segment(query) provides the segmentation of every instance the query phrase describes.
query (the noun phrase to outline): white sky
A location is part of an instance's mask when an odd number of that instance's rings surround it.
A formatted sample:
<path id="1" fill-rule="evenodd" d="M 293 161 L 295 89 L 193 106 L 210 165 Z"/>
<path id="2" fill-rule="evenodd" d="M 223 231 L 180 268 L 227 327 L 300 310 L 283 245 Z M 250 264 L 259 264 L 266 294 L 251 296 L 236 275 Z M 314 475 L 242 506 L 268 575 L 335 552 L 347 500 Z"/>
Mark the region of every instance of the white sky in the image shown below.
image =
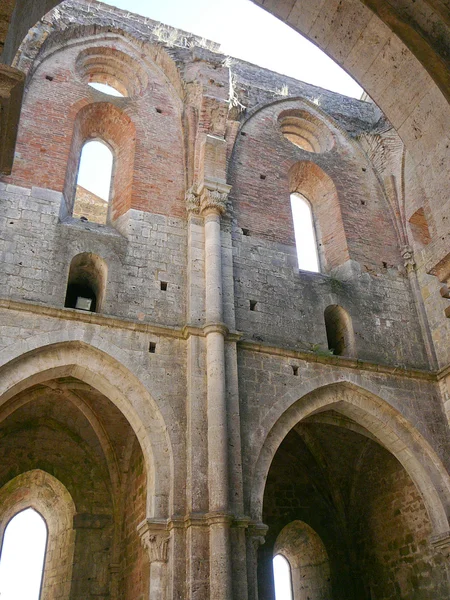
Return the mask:
<path id="1" fill-rule="evenodd" d="M 32 509 L 26 509 L 15 516 L 9 523 L 6 529 L 1 550 L 0 571 L 0 600 L 39 600 L 43 565 L 47 534 L 45 522 L 39 514 Z"/>
<path id="2" fill-rule="evenodd" d="M 111 151 L 104 143 L 94 140 L 86 143 L 83 147 L 80 162 L 77 184 L 83 187 L 108 202 L 111 183 L 111 178 L 113 163 L 113 156 Z"/>
<path id="3" fill-rule="evenodd" d="M 290 568 L 288 561 L 281 555 L 279 554 L 273 558 L 274 579 L 275 589 L 275 600 L 292 600 L 292 588 Z"/>
<path id="4" fill-rule="evenodd" d="M 220 43 L 222 53 L 241 59 L 312 84 L 356 98 L 360 98 L 362 90 L 353 79 L 319 49 L 288 26 L 248 0 L 114 0 L 106 3 L 125 10 L 139 14 L 211 40 Z"/>

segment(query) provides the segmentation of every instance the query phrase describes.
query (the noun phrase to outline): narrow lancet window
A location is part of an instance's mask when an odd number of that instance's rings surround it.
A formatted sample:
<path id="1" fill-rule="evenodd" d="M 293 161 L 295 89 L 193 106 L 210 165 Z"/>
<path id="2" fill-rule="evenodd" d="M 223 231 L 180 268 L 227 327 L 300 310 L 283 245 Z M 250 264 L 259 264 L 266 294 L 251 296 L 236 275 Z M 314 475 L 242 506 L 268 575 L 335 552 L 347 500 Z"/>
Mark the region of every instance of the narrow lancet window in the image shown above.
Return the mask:
<path id="1" fill-rule="evenodd" d="M 292 582 L 290 565 L 287 559 L 279 553 L 273 559 L 274 582 L 275 590 L 275 600 L 292 600 Z"/>
<path id="2" fill-rule="evenodd" d="M 31 507 L 15 515 L 8 524 L 4 533 L 0 559 L 0 599 L 5 600 L 39 600 L 41 591 L 47 539 L 47 528 L 44 519 Z"/>
<path id="3" fill-rule="evenodd" d="M 108 206 L 110 195 L 113 166 L 113 154 L 106 144 L 98 140 L 92 140 L 84 144 L 81 154 L 78 175 L 76 185 L 76 192 L 73 213 L 74 217 L 98 223 L 105 224 L 107 220 Z"/>
<path id="4" fill-rule="evenodd" d="M 295 193 L 290 195 L 296 242 L 299 269 L 314 272 L 320 272 L 315 231 L 312 212 L 310 204 L 301 194 Z"/>

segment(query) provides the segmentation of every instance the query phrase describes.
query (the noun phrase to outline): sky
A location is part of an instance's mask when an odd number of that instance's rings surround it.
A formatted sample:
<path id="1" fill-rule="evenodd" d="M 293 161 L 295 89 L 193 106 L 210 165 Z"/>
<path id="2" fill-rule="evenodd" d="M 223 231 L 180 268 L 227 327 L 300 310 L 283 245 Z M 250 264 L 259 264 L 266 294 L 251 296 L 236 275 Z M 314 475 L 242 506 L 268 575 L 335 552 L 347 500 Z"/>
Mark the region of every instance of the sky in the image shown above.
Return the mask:
<path id="1" fill-rule="evenodd" d="M 361 98 L 362 90 L 350 76 L 314 45 L 288 26 L 248 0 L 117 0 L 106 2 L 124 10 L 136 13 L 220 43 L 222 53 L 241 59 L 312 84 L 356 98 Z"/>
<path id="2" fill-rule="evenodd" d="M 43 519 L 34 509 L 26 509 L 15 516 L 9 523 L 5 531 L 1 552 L 0 569 L 0 600 L 39 600 L 44 556 L 46 546 L 47 530 Z"/>

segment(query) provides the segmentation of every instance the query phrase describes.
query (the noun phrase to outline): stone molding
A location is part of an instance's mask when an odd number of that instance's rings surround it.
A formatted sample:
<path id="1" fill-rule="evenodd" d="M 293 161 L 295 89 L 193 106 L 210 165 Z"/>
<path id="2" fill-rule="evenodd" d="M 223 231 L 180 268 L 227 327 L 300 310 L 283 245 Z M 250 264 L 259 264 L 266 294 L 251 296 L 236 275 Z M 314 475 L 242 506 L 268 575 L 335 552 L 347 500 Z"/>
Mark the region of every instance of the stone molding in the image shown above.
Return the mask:
<path id="1" fill-rule="evenodd" d="M 182 339 L 187 339 L 193 335 L 205 338 L 204 328 L 191 325 L 187 325 L 180 328 L 138 322 L 112 316 L 85 312 L 67 308 L 58 308 L 32 302 L 10 300 L 0 298 L 0 309 L 11 310 L 30 313 L 58 319 L 62 321 L 76 321 L 82 324 L 91 324 L 153 334 L 158 336 Z M 316 363 L 371 372 L 383 373 L 387 375 L 405 377 L 418 380 L 437 381 L 447 376 L 450 369 L 450 364 L 442 368 L 438 372 L 384 365 L 361 360 L 338 356 L 323 356 L 310 352 L 267 345 L 249 340 L 241 340 L 242 334 L 233 330 L 226 335 L 226 340 L 238 343 L 241 349 L 288 358 L 294 358 L 309 363 Z M 209 323 L 206 327 L 218 325 Z M 218 324 L 226 329 L 226 325 Z"/>
<path id="2" fill-rule="evenodd" d="M 430 540 L 431 546 L 438 552 L 444 555 L 448 560 L 450 557 L 450 531 L 433 536 Z"/>
<path id="3" fill-rule="evenodd" d="M 138 527 L 138 531 L 143 547 L 148 551 L 150 563 L 157 562 L 165 563 L 168 562 L 168 550 L 170 538 L 170 534 L 167 529 L 167 525 L 165 522 L 153 521 L 149 519 L 140 524 Z"/>

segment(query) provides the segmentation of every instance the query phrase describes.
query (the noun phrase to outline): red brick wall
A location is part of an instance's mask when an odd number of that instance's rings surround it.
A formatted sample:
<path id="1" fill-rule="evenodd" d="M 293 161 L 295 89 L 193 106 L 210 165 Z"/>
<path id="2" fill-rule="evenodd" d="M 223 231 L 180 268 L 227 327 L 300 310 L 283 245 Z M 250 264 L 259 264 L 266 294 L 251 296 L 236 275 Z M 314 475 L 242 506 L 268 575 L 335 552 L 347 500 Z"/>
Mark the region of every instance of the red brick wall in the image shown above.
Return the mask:
<path id="1" fill-rule="evenodd" d="M 390 265 L 397 265 L 400 261 L 397 236 L 382 189 L 368 160 L 361 149 L 338 129 L 330 125 L 335 141 L 334 146 L 331 150 L 321 153 L 308 152 L 297 147 L 284 137 L 277 118 L 285 109 L 299 107 L 302 103 L 289 100 L 264 107 L 249 118 L 242 128 L 229 164 L 229 182 L 234 186 L 231 193 L 238 225 L 248 229 L 251 235 L 294 246 L 295 241 L 289 197 L 292 188 L 288 175 L 292 166 L 300 162 L 314 163 L 318 172 L 329 178 L 336 192 L 350 257 L 366 266 L 368 270 L 381 270 L 384 262 Z M 308 178 L 303 182 L 299 178 L 296 191 L 302 192 L 302 186 L 305 182 L 309 194 L 317 193 L 316 205 L 324 191 L 321 182 L 319 188 L 311 188 L 312 179 Z M 340 217 L 332 207 L 327 213 L 316 215 L 319 222 L 336 218 L 339 223 Z M 335 258 L 344 259 L 347 252 L 336 253 L 331 246 L 330 252 Z M 328 244 L 333 247 L 336 238 L 332 236 Z M 314 198 L 308 198 L 313 205 Z M 328 230 L 328 222 L 323 228 Z"/>
<path id="2" fill-rule="evenodd" d="M 75 179 L 79 156 L 71 155 L 71 148 L 77 149 L 81 139 L 88 137 L 91 123 L 99 136 L 103 133 L 112 145 L 116 144 L 121 149 L 116 162 L 122 166 L 116 177 L 127 179 L 116 183 L 120 192 L 118 212 L 131 208 L 167 215 L 180 216 L 185 215 L 184 200 L 185 185 L 183 137 L 181 119 L 181 101 L 160 70 L 155 67 L 148 67 L 148 86 L 141 94 L 128 98 L 112 98 L 90 88 L 77 73 L 75 64 L 78 54 L 94 43 L 87 43 L 73 47 L 65 47 L 45 58 L 35 71 L 25 96 L 16 151 L 17 155 L 13 171 L 7 181 L 22 186 L 37 186 L 63 191 L 69 164 L 69 177 Z M 95 46 L 110 45 L 112 41 L 104 40 L 95 39 Z M 134 131 L 136 137 L 134 158 L 132 150 Z"/>

